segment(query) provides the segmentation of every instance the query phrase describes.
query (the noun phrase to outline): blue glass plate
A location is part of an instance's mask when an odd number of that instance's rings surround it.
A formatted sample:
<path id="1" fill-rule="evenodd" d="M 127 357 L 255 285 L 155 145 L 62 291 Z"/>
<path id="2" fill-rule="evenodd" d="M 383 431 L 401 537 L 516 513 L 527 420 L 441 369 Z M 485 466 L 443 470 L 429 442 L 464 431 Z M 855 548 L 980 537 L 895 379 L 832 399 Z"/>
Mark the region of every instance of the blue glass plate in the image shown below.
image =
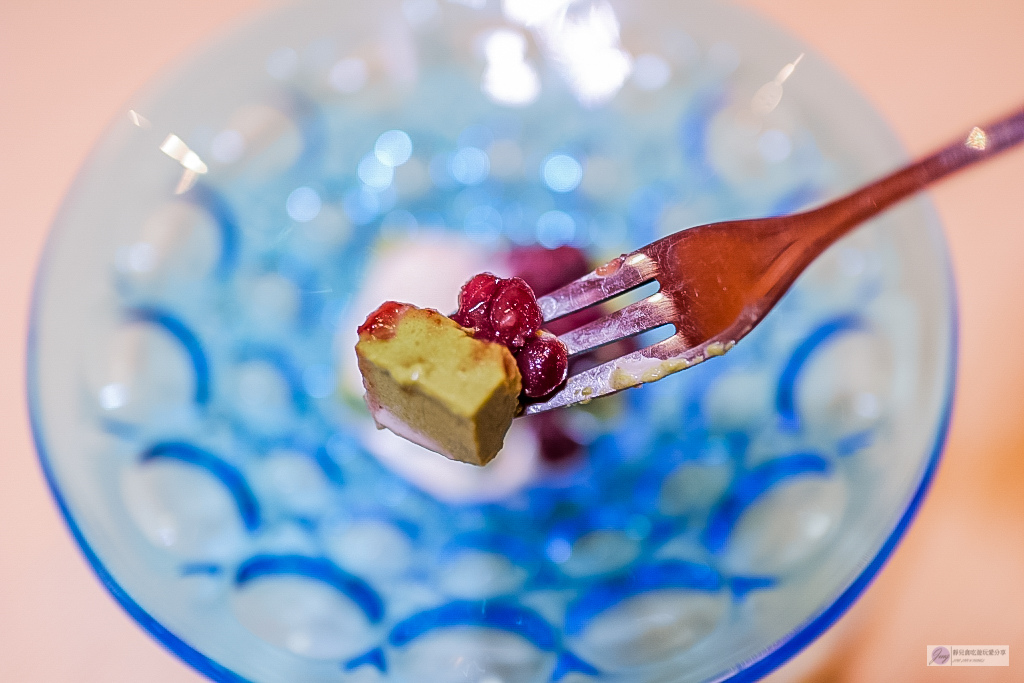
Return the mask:
<path id="1" fill-rule="evenodd" d="M 305 4 L 271 13 L 220 42 L 137 100 L 98 145 L 57 219 L 37 283 L 28 368 L 31 415 L 43 467 L 69 525 L 100 578 L 138 622 L 199 671 L 225 681 L 659 681 L 752 680 L 779 666 L 836 620 L 876 574 L 910 522 L 936 466 L 949 415 L 955 355 L 955 309 L 945 247 L 930 205 L 918 198 L 867 224 L 823 255 L 758 329 L 726 355 L 661 381 L 549 417 L 518 420 L 496 461 L 482 470 L 445 460 L 372 426 L 354 362 L 355 325 L 385 298 L 452 310 L 460 283 L 482 269 L 511 275 L 525 253 L 570 246 L 596 264 L 678 229 L 715 220 L 788 213 L 839 194 L 899 164 L 901 149 L 876 113 L 825 63 L 805 52 L 801 46 L 758 18 L 717 3 L 489 0 Z"/>

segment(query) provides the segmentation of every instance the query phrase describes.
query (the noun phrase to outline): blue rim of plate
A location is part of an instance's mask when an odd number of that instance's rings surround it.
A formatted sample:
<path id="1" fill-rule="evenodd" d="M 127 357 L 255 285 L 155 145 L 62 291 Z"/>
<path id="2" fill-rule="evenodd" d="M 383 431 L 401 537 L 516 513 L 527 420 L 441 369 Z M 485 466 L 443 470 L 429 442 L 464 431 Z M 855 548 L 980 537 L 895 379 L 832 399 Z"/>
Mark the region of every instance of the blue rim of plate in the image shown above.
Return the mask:
<path id="1" fill-rule="evenodd" d="M 959 340 L 959 310 L 954 276 L 947 251 L 942 249 L 949 315 L 949 356 L 946 362 L 946 388 L 930 452 L 918 484 L 895 525 L 873 558 L 845 589 L 819 613 L 760 653 L 716 678 L 708 679 L 708 683 L 744 683 L 758 680 L 783 666 L 839 620 L 870 585 L 890 558 L 918 512 L 931 486 L 947 440 L 956 390 Z M 161 644 L 191 667 L 213 680 L 228 683 L 257 683 L 236 673 L 204 654 L 167 628 L 144 608 L 118 583 L 93 549 L 78 525 L 60 488 L 50 462 L 44 436 L 40 409 L 38 405 L 36 343 L 39 301 L 46 274 L 45 267 L 58 232 L 50 229 L 33 283 L 29 312 L 29 326 L 26 342 L 26 395 L 31 433 L 45 480 L 70 531 L 89 565 L 116 602 L 141 626 Z M 107 140 L 110 129 L 109 124 L 98 138 L 68 190 L 52 225 L 59 226 L 79 184 L 80 173 L 95 156 L 95 152 Z M 934 231 L 941 234 L 941 224 L 933 206 L 929 202 L 925 208 L 926 220 Z M 767 22 L 758 12 L 747 11 Z"/>
<path id="2" fill-rule="evenodd" d="M 783 639 L 758 659 L 748 660 L 745 668 L 713 680 L 722 682 L 739 683 L 758 680 L 781 666 L 796 655 L 839 620 L 868 587 L 892 555 L 920 508 L 935 476 L 948 436 L 955 395 L 958 363 L 959 325 L 958 305 L 952 272 L 947 261 L 946 268 L 949 285 L 950 320 L 950 355 L 947 361 L 948 384 L 930 455 L 917 488 L 895 526 L 872 560 L 840 595 L 818 615 Z"/>
<path id="3" fill-rule="evenodd" d="M 160 643 L 197 670 L 214 680 L 232 683 L 250 683 L 247 679 L 240 677 L 200 652 L 165 627 L 136 602 L 115 579 L 91 547 L 75 520 L 59 486 L 48 457 L 36 400 L 35 379 L 36 360 L 34 351 L 36 298 L 40 283 L 40 276 L 37 276 L 32 298 L 27 356 L 27 397 L 31 432 L 46 482 L 71 533 L 90 566 L 113 597 L 134 619 Z"/>

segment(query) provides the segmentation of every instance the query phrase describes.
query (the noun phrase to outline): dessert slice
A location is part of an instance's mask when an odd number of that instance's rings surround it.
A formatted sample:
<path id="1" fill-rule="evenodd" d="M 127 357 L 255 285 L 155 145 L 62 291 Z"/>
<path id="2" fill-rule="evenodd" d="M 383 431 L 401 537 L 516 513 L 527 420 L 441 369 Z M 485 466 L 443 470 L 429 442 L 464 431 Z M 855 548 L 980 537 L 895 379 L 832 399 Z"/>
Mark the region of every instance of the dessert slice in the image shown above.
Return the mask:
<path id="1" fill-rule="evenodd" d="M 522 383 L 516 360 L 508 348 L 502 344 L 473 337 L 472 332 L 434 310 L 393 302 L 385 302 L 360 326 L 356 352 L 369 407 L 379 428 L 387 428 L 400 436 L 455 460 L 483 466 L 496 455 L 518 410 Z"/>

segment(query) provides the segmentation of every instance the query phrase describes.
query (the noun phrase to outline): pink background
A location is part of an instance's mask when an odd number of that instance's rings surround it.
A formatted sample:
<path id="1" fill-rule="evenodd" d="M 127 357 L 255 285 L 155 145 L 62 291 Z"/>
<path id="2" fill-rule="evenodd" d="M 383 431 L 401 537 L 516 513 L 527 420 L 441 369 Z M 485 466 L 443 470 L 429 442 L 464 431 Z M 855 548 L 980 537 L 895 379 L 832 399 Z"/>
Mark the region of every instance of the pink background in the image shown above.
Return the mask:
<path id="1" fill-rule="evenodd" d="M 0 681 L 185 682 L 201 678 L 142 631 L 105 592 L 71 539 L 44 484 L 29 434 L 24 396 L 24 358 L 30 286 L 51 220 L 81 163 L 109 120 L 122 115 L 129 96 L 164 68 L 245 15 L 268 4 L 262 0 L 4 0 L 0 5 L 0 264 L 0 410 L 3 440 L 0 456 Z M 959 285 L 962 327 L 959 392 L 948 448 L 932 492 L 902 546 L 862 600 L 823 641 L 785 671 L 783 678 L 807 681 L 1022 681 L 1024 664 L 992 669 L 925 669 L 924 646 L 934 643 L 1011 645 L 1011 663 L 1024 656 L 1024 432 L 1019 395 L 1024 387 L 1024 310 L 1019 293 L 1024 285 L 1024 148 L 938 187 L 932 194 L 946 228 Z M 1024 2 L 1017 0 L 741 0 L 785 26 L 843 71 L 885 116 L 913 154 L 923 154 L 952 135 L 1024 103 Z"/>

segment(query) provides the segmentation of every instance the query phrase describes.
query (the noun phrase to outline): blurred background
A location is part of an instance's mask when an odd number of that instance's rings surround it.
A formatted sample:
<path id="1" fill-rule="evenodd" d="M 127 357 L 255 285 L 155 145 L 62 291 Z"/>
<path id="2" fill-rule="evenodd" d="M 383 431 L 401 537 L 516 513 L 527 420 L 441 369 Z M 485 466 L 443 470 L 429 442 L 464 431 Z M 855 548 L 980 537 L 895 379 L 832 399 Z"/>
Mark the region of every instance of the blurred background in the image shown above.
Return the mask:
<path id="1" fill-rule="evenodd" d="M 121 115 L 131 94 L 171 65 L 240 20 L 268 7 L 268 0 L 147 0 L 2 0 L 0 10 L 0 314 L 0 681 L 189 682 L 202 678 L 157 644 L 120 609 L 91 572 L 67 531 L 44 484 L 30 437 L 24 394 L 25 342 L 31 283 L 52 220 L 77 171 L 110 120 Z M 961 350 L 957 402 L 944 462 L 919 516 L 892 559 L 858 604 L 813 647 L 773 677 L 772 681 L 1024 681 L 1021 663 L 1007 668 L 925 668 L 926 644 L 1010 645 L 1012 663 L 1024 655 L 1024 429 L 1020 395 L 1024 387 L 1024 266 L 1024 152 L 1021 148 L 932 191 L 950 243 L 960 294 Z M 975 124 L 1024 105 L 1024 2 L 1017 0 L 861 0 L 852 3 L 811 0 L 735 0 L 782 25 L 844 73 L 891 124 L 911 155 L 918 156 Z"/>

